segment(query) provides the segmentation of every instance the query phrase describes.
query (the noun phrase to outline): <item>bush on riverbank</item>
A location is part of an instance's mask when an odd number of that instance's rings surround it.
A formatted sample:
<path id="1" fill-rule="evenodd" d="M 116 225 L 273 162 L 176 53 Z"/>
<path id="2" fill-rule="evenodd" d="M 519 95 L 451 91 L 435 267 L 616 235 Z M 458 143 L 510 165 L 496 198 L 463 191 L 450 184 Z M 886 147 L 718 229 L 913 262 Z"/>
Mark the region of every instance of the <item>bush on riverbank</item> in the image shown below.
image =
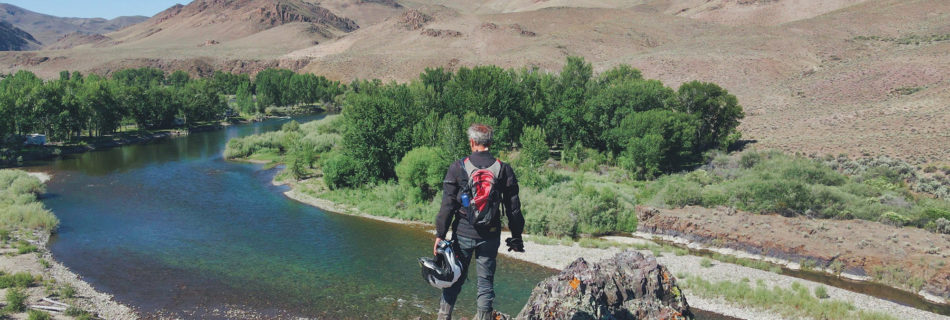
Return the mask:
<path id="1" fill-rule="evenodd" d="M 859 171 L 842 169 L 817 160 L 772 151 L 764 152 L 751 151 L 732 155 L 719 155 L 699 170 L 666 176 L 658 180 L 642 191 L 641 196 L 650 205 L 670 207 L 679 207 L 690 205 L 709 207 L 728 206 L 759 213 L 780 213 L 786 215 L 804 215 L 817 218 L 846 219 L 864 219 L 900 226 L 908 225 L 936 230 L 937 220 L 950 218 L 950 203 L 912 192 L 904 178 L 908 174 L 887 166 L 867 167 Z"/>
<path id="2" fill-rule="evenodd" d="M 59 222 L 57 218 L 37 200 L 37 195 L 45 192 L 45 186 L 36 178 L 21 170 L 0 170 L 0 228 L 8 230 L 41 230 L 50 231 L 56 228 Z"/>

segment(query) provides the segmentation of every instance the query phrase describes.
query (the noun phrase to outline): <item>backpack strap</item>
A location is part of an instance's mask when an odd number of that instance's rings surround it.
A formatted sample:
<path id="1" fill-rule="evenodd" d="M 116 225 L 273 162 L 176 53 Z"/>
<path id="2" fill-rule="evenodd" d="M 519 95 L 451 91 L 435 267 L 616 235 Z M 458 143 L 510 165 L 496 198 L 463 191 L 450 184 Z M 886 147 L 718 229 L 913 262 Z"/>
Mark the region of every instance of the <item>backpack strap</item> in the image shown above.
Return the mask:
<path id="1" fill-rule="evenodd" d="M 493 175 L 493 176 L 497 178 L 501 171 L 501 162 L 496 159 L 492 165 L 487 168 L 478 168 L 471 162 L 469 158 L 465 158 L 463 161 L 463 168 L 466 172 L 468 177 L 470 177 L 476 171 L 480 169 L 486 169 L 490 171 Z"/>

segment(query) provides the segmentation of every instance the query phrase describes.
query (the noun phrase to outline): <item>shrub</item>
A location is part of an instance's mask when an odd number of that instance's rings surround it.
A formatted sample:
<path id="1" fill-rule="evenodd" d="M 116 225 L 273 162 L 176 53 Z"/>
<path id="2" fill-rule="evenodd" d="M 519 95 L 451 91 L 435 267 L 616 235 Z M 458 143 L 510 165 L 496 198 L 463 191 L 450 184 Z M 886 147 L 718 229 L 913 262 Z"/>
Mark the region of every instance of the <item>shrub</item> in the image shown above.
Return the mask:
<path id="1" fill-rule="evenodd" d="M 712 267 L 712 265 L 713 265 L 711 260 L 707 258 L 702 258 L 702 259 L 700 262 L 701 267 L 706 268 Z"/>
<path id="2" fill-rule="evenodd" d="M 288 122 L 284 124 L 283 123 L 281 130 L 285 132 L 299 132 L 300 130 L 300 122 L 299 124 L 296 120 L 292 120 Z"/>
<path id="3" fill-rule="evenodd" d="M 353 187 L 362 185 L 366 182 L 365 178 L 360 176 L 358 167 L 359 163 L 351 157 L 342 153 L 331 153 L 326 155 L 321 164 L 324 176 L 324 181 L 330 189 Z"/>
<path id="4" fill-rule="evenodd" d="M 0 170 L 0 227 L 4 230 L 39 229 L 50 231 L 58 226 L 59 221 L 51 212 L 44 208 L 42 203 L 37 200 L 36 195 L 44 193 L 46 188 L 39 180 L 20 170 Z M 9 233 L 0 234 L 4 238 L 9 238 Z"/>
<path id="5" fill-rule="evenodd" d="M 60 289 L 59 295 L 63 297 L 64 298 L 70 299 L 74 297 L 75 297 L 76 293 L 77 293 L 76 288 L 69 284 L 64 284 Z"/>
<path id="6" fill-rule="evenodd" d="M 0 241 L 5 242 L 11 239 L 9 230 L 5 229 L 0 229 Z"/>
<path id="7" fill-rule="evenodd" d="M 887 212 L 880 216 L 880 222 L 890 225 L 900 227 L 905 225 L 911 222 L 906 218 L 894 212 Z"/>
<path id="8" fill-rule="evenodd" d="M 814 293 L 817 298 L 822 299 L 826 299 L 830 297 L 827 292 L 827 291 L 826 287 L 819 285 L 814 288 Z"/>
<path id="9" fill-rule="evenodd" d="M 27 298 L 27 294 L 21 289 L 17 288 L 10 288 L 6 293 L 5 297 L 7 304 L 3 310 L 9 312 L 22 312 L 26 310 L 25 302 Z"/>
<path id="10" fill-rule="evenodd" d="M 92 316 L 86 311 L 76 306 L 72 305 L 71 305 L 65 310 L 64 314 L 78 319 L 81 317 L 85 316 L 88 318 Z"/>
<path id="11" fill-rule="evenodd" d="M 411 198 L 417 201 L 430 201 L 435 194 L 441 189 L 446 170 L 450 162 L 441 157 L 442 150 L 438 148 L 426 147 L 420 147 L 412 150 L 407 153 L 395 168 L 399 182 L 411 190 Z"/>
<path id="12" fill-rule="evenodd" d="M 31 310 L 28 310 L 28 314 L 27 319 L 30 320 L 48 320 L 52 319 L 52 316 L 48 313 L 43 311 L 35 310 Z"/>

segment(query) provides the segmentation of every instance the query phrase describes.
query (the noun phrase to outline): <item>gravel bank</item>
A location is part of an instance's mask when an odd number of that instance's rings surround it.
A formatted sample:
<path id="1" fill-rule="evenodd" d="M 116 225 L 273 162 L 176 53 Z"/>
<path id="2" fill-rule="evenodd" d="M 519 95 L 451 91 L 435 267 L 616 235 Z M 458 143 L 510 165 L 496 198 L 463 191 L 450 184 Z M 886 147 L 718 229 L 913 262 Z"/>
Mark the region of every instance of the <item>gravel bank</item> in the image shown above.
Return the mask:
<path id="1" fill-rule="evenodd" d="M 809 288 L 810 292 L 815 287 L 823 284 L 793 277 L 781 275 L 761 270 L 715 261 L 711 267 L 705 268 L 700 265 L 702 257 L 688 255 L 684 256 L 676 256 L 671 253 L 667 253 L 657 258 L 658 262 L 669 268 L 674 274 L 685 273 L 695 275 L 710 281 L 737 281 L 743 278 L 749 278 L 753 283 L 760 279 L 770 286 L 790 287 L 793 282 L 797 282 Z M 579 257 L 583 257 L 588 260 L 595 261 L 611 256 L 619 252 L 618 248 L 601 249 L 580 247 L 576 244 L 571 246 L 559 245 L 543 245 L 526 241 L 526 253 L 517 253 L 501 252 L 506 256 L 552 268 L 560 269 Z M 849 302 L 859 309 L 886 313 L 898 319 L 950 319 L 949 317 L 902 305 L 875 297 L 825 285 L 830 298 Z M 782 316 L 756 309 L 733 304 L 720 299 L 710 299 L 697 296 L 686 289 L 688 303 L 693 307 L 738 318 L 751 319 L 785 319 Z M 647 241 L 641 239 L 622 237 L 605 237 L 613 241 L 630 243 Z M 648 250 L 643 253 L 652 254 Z M 502 237 L 508 237 L 507 233 Z"/>
<path id="2" fill-rule="evenodd" d="M 711 281 L 739 281 L 742 277 L 748 278 L 753 282 L 761 280 L 770 286 L 790 287 L 793 282 L 797 282 L 811 289 L 823 284 L 793 277 L 781 275 L 761 270 L 715 261 L 712 267 L 704 268 L 700 266 L 701 257 L 688 255 L 684 256 L 675 256 L 670 252 L 656 259 L 675 274 L 684 273 L 695 275 Z M 575 243 L 573 246 L 537 244 L 529 241 L 525 243 L 526 253 L 517 253 L 500 250 L 502 254 L 508 257 L 560 270 L 581 256 L 590 261 L 597 261 L 616 254 L 621 250 L 616 248 L 602 249 L 581 247 Z M 875 297 L 825 285 L 831 299 L 847 301 L 859 309 L 885 313 L 900 319 L 950 319 L 949 317 L 902 305 Z M 762 310 L 734 304 L 721 299 L 700 297 L 685 289 L 689 304 L 696 308 L 733 317 L 747 319 L 787 319 L 780 315 Z M 368 215 L 352 208 L 307 195 L 292 189 L 284 193 L 287 197 L 319 208 L 326 211 L 354 215 L 377 220 L 402 224 L 425 225 L 428 224 Z M 651 241 L 626 237 L 604 237 L 613 241 L 629 243 Z M 511 234 L 506 232 L 501 236 L 506 239 Z M 643 252 L 653 254 L 648 251 Z"/>

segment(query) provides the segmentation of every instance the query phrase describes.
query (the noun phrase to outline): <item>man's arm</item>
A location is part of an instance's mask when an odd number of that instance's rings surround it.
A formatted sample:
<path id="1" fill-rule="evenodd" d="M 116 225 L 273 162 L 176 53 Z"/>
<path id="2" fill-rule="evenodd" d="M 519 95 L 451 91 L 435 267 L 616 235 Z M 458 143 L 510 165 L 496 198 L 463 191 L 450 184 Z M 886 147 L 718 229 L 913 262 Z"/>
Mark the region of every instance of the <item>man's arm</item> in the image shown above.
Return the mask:
<path id="1" fill-rule="evenodd" d="M 512 234 L 512 238 L 521 238 L 525 221 L 521 211 L 521 206 L 519 194 L 519 187 L 517 179 L 513 169 L 510 165 L 505 165 L 505 174 L 506 178 L 505 183 L 505 189 L 503 195 L 503 202 L 508 220 L 508 227 Z"/>
<path id="2" fill-rule="evenodd" d="M 436 234 L 437 240 L 444 239 L 451 225 L 453 217 L 460 206 L 457 195 L 459 190 L 458 179 L 456 175 L 456 170 L 457 162 L 450 165 L 443 182 L 443 194 L 441 206 L 435 221 L 436 229 Z"/>

